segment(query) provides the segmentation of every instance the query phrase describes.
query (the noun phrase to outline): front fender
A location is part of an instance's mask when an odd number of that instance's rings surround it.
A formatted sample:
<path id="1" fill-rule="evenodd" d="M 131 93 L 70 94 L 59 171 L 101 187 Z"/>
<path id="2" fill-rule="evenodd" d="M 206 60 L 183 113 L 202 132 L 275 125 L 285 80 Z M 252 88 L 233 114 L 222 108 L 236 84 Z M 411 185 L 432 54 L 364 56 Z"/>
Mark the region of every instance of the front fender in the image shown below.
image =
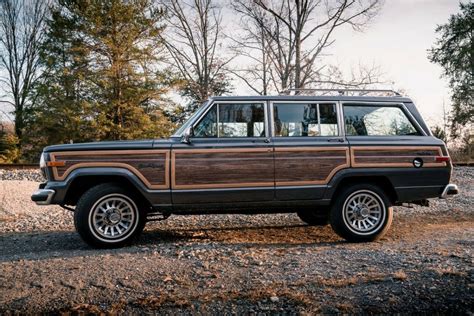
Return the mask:
<path id="1" fill-rule="evenodd" d="M 171 193 L 169 189 L 165 190 L 150 190 L 145 185 L 136 175 L 126 168 L 114 167 L 103 167 L 99 168 L 86 167 L 73 170 L 64 181 L 48 181 L 44 187 L 44 189 L 50 189 L 56 191 L 51 201 L 51 204 L 64 204 L 66 196 L 71 185 L 75 181 L 79 178 L 86 177 L 99 177 L 103 178 L 103 182 L 109 182 L 108 177 L 120 177 L 129 181 L 152 205 L 161 204 L 171 204 Z"/>

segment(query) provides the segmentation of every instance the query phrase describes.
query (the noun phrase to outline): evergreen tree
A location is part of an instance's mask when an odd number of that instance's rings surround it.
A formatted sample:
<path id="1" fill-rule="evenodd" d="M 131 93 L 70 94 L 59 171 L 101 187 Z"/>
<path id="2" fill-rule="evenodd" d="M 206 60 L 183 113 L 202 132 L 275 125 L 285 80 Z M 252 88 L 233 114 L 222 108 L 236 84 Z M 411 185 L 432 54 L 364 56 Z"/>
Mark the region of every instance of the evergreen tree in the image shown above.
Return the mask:
<path id="1" fill-rule="evenodd" d="M 162 96 L 165 92 L 165 74 L 158 69 L 158 65 L 163 47 L 159 36 L 163 29 L 161 23 L 163 12 L 150 0 L 89 0 L 85 1 L 73 0 L 60 0 L 53 7 L 46 40 L 42 52 L 41 59 L 46 70 L 43 80 L 37 87 L 38 105 L 33 112 L 31 126 L 31 138 L 39 140 L 35 143 L 52 143 L 91 140 L 115 140 L 166 136 L 171 130 L 173 126 L 161 112 Z"/>
<path id="2" fill-rule="evenodd" d="M 451 16 L 447 24 L 441 25 L 437 27 L 436 31 L 440 37 L 430 51 L 429 60 L 442 66 L 444 70 L 444 74 L 449 80 L 449 84 L 452 90 L 452 102 L 453 106 L 452 119 L 452 133 L 454 137 L 459 136 L 459 126 L 469 125 L 474 123 L 474 35 L 474 2 L 460 3 L 461 13 Z"/>

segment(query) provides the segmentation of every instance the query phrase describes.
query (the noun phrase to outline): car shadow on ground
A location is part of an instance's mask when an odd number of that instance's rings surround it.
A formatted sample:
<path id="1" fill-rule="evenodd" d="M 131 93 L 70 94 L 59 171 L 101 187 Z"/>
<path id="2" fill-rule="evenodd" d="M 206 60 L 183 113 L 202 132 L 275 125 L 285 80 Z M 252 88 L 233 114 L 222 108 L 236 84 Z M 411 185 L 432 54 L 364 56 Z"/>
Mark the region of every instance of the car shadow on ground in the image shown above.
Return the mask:
<path id="1" fill-rule="evenodd" d="M 45 231 L 18 233 L 5 233 L 0 235 L 0 262 L 5 262 L 21 260 L 32 260 L 95 255 L 129 253 L 134 253 L 152 248 L 156 250 L 185 245 L 189 247 L 200 247 L 209 243 L 220 244 L 230 247 L 263 247 L 267 248 L 304 246 L 323 247 L 341 243 L 340 239 L 331 232 L 329 227 L 313 227 L 302 225 L 291 225 L 289 226 L 269 226 L 220 228 L 186 229 L 181 228 L 173 229 L 149 229 L 143 232 L 139 239 L 129 246 L 116 249 L 94 249 L 85 244 L 77 233 L 73 231 Z"/>

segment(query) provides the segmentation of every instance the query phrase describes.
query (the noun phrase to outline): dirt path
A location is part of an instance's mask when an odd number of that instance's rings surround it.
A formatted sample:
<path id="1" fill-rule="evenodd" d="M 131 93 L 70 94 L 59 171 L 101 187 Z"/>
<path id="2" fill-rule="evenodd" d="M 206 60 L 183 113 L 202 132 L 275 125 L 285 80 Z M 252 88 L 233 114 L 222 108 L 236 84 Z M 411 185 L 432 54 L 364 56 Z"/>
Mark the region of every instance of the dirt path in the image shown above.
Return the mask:
<path id="1" fill-rule="evenodd" d="M 348 244 L 338 239 L 328 227 L 320 228 L 297 225 L 253 226 L 218 228 L 188 228 L 146 231 L 138 245 L 118 250 L 93 250 L 84 245 L 74 232 L 68 231 L 5 234 L 1 236 L 0 257 L 0 311 L 17 310 L 26 312 L 83 310 L 88 311 L 142 311 L 192 313 L 198 311 L 206 313 L 231 312 L 356 312 L 384 313 L 391 312 L 467 312 L 473 310 L 474 273 L 472 251 L 474 244 L 474 218 L 470 216 L 445 217 L 425 216 L 417 218 L 415 227 L 412 219 L 398 216 L 390 234 L 383 241 L 369 244 Z M 292 220 L 292 215 L 274 215 L 288 217 Z"/>
<path id="2" fill-rule="evenodd" d="M 95 250 L 87 247 L 73 230 L 71 214 L 57 207 L 36 207 L 27 199 L 38 183 L 21 179 L 1 181 L 0 212 L 0 314 L 10 311 L 31 313 L 46 312 L 142 312 L 175 314 L 286 313 L 430 313 L 471 314 L 474 310 L 474 178 L 471 169 L 457 170 L 456 180 L 465 190 L 453 201 L 433 201 L 431 208 L 396 208 L 393 227 L 384 239 L 376 243 L 352 244 L 344 242 L 327 227 L 307 227 L 293 214 L 255 215 L 172 216 L 166 221 L 149 224 L 137 245 L 115 250 Z"/>

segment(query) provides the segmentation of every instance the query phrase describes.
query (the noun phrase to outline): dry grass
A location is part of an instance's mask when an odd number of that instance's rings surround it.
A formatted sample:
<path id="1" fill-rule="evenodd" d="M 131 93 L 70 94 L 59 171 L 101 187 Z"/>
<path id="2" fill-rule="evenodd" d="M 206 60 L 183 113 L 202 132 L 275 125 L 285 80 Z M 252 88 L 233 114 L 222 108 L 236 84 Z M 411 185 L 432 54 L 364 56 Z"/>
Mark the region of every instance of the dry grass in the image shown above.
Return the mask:
<path id="1" fill-rule="evenodd" d="M 408 277 L 406 273 L 403 270 L 400 270 L 396 271 L 396 272 L 392 274 L 393 279 L 403 281 L 407 279 Z"/>

